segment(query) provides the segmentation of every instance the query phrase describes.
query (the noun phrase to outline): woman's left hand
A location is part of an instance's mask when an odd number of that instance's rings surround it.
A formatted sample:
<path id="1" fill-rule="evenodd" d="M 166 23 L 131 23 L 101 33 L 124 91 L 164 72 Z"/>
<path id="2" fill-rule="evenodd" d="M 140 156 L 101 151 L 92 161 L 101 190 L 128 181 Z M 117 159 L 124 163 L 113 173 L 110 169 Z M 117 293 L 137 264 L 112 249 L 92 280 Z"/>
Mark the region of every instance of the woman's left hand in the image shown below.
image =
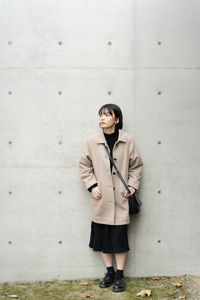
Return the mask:
<path id="1" fill-rule="evenodd" d="M 129 186 L 129 191 L 130 189 L 131 193 L 128 193 L 126 189 L 125 194 L 124 196 L 127 198 L 131 196 L 135 191 L 135 189 L 134 188 Z"/>

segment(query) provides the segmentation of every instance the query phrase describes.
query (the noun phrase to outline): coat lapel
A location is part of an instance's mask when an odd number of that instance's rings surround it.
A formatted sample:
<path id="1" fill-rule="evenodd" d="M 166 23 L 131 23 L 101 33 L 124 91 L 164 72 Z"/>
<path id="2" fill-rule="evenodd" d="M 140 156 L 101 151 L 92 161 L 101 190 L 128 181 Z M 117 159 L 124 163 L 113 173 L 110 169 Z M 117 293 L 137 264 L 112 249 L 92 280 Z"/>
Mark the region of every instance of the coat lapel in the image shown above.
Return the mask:
<path id="1" fill-rule="evenodd" d="M 98 134 L 96 142 L 99 143 L 107 144 L 103 131 L 103 130 L 102 128 Z M 118 141 L 125 142 L 127 142 L 127 140 L 123 130 L 121 129 L 119 129 L 119 132 Z"/>

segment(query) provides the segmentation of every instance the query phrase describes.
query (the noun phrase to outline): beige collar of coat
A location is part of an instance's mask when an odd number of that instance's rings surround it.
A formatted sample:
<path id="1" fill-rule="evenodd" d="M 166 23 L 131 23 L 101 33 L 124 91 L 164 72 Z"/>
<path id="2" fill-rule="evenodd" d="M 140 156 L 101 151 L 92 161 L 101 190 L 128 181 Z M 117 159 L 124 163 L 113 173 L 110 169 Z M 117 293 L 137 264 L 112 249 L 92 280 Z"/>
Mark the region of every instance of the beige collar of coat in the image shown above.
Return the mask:
<path id="1" fill-rule="evenodd" d="M 103 129 L 101 129 L 98 135 L 97 139 L 97 143 L 106 143 L 106 141 L 103 131 Z M 118 141 L 127 142 L 127 141 L 124 131 L 121 129 L 119 129 L 119 132 Z"/>

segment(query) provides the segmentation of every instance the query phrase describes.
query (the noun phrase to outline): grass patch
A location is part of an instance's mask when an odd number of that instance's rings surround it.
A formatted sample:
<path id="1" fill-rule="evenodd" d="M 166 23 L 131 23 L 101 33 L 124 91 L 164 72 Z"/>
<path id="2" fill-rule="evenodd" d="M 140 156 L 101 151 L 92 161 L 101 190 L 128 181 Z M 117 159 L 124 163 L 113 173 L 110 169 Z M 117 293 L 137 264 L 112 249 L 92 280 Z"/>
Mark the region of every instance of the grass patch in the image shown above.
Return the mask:
<path id="1" fill-rule="evenodd" d="M 149 299 L 158 300 L 178 299 L 179 296 L 183 295 L 187 295 L 187 289 L 185 283 L 185 276 L 180 277 L 162 277 L 158 280 L 153 280 L 149 277 L 145 278 L 131 278 L 127 277 L 126 280 L 127 286 L 125 291 L 120 293 L 112 293 L 112 287 L 100 289 L 99 284 L 100 279 L 87 280 L 90 284 L 86 286 L 81 286 L 82 280 L 59 280 L 54 278 L 50 281 L 40 281 L 27 283 L 25 282 L 5 282 L 0 284 L 0 300 L 9 300 L 8 295 L 17 295 L 22 300 L 63 300 L 68 299 L 72 300 L 81 299 L 86 299 L 86 294 L 88 293 L 94 296 L 94 299 L 126 299 L 124 300 L 133 299 L 144 299 L 141 297 L 137 297 L 136 294 L 142 290 L 147 289 L 152 290 L 152 295 L 149 297 L 144 297 Z M 183 286 L 181 288 L 177 288 L 172 285 L 176 282 L 180 282 Z M 175 293 L 171 296 L 167 295 L 171 291 Z"/>

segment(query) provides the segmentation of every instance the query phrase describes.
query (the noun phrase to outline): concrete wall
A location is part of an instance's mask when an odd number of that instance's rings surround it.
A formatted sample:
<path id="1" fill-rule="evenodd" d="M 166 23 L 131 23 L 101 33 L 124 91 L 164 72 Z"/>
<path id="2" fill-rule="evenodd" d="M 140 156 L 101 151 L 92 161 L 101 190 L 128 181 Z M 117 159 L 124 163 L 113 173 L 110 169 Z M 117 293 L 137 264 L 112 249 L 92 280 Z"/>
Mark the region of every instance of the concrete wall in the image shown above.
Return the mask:
<path id="1" fill-rule="evenodd" d="M 99 254 L 88 247 L 90 231 L 90 218 L 89 195 L 79 178 L 78 161 L 84 142 L 89 134 L 99 130 L 97 112 L 101 105 L 108 102 L 116 103 L 121 107 L 124 115 L 124 130 L 130 132 L 134 137 L 144 163 L 140 195 L 143 205 L 140 215 L 132 218 L 129 228 L 130 249 L 126 263 L 125 276 L 140 276 L 189 274 L 200 275 L 200 242 L 199 159 L 200 59 L 200 21 L 199 16 L 200 2 L 196 0 L 78 0 L 74 1 L 0 0 L 0 145 L 0 281 L 24 280 L 97 278 L 102 276 L 105 268 Z"/>

